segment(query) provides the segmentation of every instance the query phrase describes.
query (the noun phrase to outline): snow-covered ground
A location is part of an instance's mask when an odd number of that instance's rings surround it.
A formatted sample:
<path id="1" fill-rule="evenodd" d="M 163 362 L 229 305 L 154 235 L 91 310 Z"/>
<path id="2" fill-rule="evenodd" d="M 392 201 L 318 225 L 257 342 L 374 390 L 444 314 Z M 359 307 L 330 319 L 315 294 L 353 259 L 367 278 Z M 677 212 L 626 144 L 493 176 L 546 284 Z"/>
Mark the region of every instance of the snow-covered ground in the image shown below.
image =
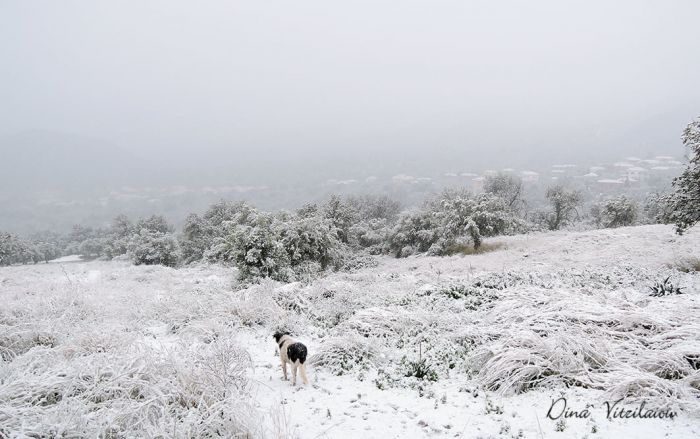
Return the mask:
<path id="1" fill-rule="evenodd" d="M 572 233 L 561 232 L 497 238 L 502 248 L 480 255 L 445 257 L 378 258 L 378 265 L 351 272 L 334 273 L 308 283 L 282 284 L 270 281 L 245 288 L 236 282 L 234 269 L 206 265 L 181 268 L 131 266 L 124 262 L 74 262 L 0 268 L 0 437 L 231 437 L 245 429 L 252 437 L 301 438 L 512 437 L 553 438 L 612 437 L 700 437 L 700 273 L 684 269 L 700 257 L 700 231 L 697 227 L 679 238 L 670 226 L 645 226 Z M 309 387 L 283 381 L 271 333 L 282 326 L 310 347 Z M 622 399 L 618 407 L 675 411 L 675 419 L 607 419 L 606 403 Z M 566 397 L 568 411 L 589 412 L 586 418 L 551 419 L 546 416 L 553 400 Z M 683 288 L 684 294 L 651 298 L 649 286 L 668 277 Z M 561 400 L 550 414 L 556 417 L 563 404 Z"/>

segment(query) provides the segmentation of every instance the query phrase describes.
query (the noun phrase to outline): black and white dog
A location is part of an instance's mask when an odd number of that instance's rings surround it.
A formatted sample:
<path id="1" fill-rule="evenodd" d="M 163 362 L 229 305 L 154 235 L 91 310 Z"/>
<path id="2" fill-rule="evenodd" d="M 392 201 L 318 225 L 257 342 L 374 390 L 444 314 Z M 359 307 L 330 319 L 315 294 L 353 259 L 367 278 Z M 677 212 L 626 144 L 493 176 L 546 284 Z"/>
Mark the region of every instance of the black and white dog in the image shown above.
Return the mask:
<path id="1" fill-rule="evenodd" d="M 285 380 L 288 380 L 287 371 L 287 363 L 291 363 L 292 373 L 292 384 L 296 385 L 297 368 L 299 370 L 303 383 L 308 385 L 308 380 L 306 374 L 306 368 L 305 364 L 307 356 L 307 349 L 305 345 L 296 341 L 290 337 L 289 333 L 285 332 L 277 331 L 273 336 L 278 345 L 281 364 Z"/>

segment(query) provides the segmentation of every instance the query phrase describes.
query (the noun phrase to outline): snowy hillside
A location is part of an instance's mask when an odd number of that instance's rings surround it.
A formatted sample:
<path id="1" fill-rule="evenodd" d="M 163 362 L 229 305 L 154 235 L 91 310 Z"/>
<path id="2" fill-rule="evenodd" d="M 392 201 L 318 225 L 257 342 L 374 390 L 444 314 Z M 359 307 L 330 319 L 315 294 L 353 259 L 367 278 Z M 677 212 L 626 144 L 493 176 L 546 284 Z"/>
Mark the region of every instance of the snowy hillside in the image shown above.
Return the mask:
<path id="1" fill-rule="evenodd" d="M 247 287 L 239 285 L 233 269 L 213 264 L 175 269 L 157 266 L 132 266 L 124 262 L 71 262 L 0 268 L 0 437 L 206 437 L 362 438 L 462 437 L 467 438 L 700 437 L 700 231 L 697 227 L 678 237 L 671 226 L 656 225 L 580 232 L 556 232 L 489 239 L 487 243 L 503 245 L 495 251 L 471 256 L 378 258 L 377 264 L 351 272 L 338 272 L 310 282 L 285 284 L 269 281 Z M 310 348 L 309 387 L 283 382 L 272 332 L 284 327 Z M 657 414 L 677 413 L 673 419 L 608 419 L 606 404 L 622 399 L 616 408 L 653 410 Z M 651 298 L 650 287 L 667 278 L 684 293 Z M 555 418 L 564 407 L 559 403 L 547 415 L 553 400 L 567 398 L 567 410 L 590 413 L 586 418 Z"/>

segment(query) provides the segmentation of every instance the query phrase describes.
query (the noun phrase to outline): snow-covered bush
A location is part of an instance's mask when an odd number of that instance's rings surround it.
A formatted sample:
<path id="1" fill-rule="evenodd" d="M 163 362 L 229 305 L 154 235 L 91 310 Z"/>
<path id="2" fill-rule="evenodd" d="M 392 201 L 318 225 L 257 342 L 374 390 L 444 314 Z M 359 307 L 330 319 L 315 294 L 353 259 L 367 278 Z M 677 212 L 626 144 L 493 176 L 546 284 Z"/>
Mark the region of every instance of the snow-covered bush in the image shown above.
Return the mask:
<path id="1" fill-rule="evenodd" d="M 670 280 L 670 276 L 661 281 L 658 281 L 652 286 L 650 288 L 652 292 L 650 295 L 653 297 L 660 297 L 668 295 L 674 295 L 683 293 L 682 289 L 678 285 L 674 285 Z"/>
<path id="2" fill-rule="evenodd" d="M 239 270 L 239 275 L 242 279 L 267 278 L 282 281 L 288 281 L 293 278 L 293 273 L 290 267 L 291 263 L 290 257 L 282 243 L 274 225 L 274 216 L 267 214 L 258 214 L 250 225 L 240 225 L 236 226 L 224 245 L 224 252 L 225 258 L 234 262 Z"/>
<path id="3" fill-rule="evenodd" d="M 591 214 L 598 226 L 608 228 L 612 228 L 633 225 L 636 221 L 638 214 L 638 207 L 636 202 L 624 195 L 609 198 L 599 203 L 594 204 L 591 208 Z"/>
<path id="4" fill-rule="evenodd" d="M 521 178 L 504 174 L 497 174 L 499 175 L 486 177 L 484 184 L 484 191 L 502 199 L 510 209 L 516 211 L 523 207 L 524 203 L 523 196 L 523 183 Z"/>
<path id="5" fill-rule="evenodd" d="M 363 196 L 349 197 L 346 202 L 351 210 L 356 221 L 385 220 L 390 222 L 398 217 L 402 209 L 401 203 L 385 195 L 365 195 Z"/>
<path id="6" fill-rule="evenodd" d="M 672 222 L 676 224 L 677 232 L 680 234 L 700 221 L 700 118 L 689 124 L 684 131 L 682 137 L 683 145 L 689 150 L 689 162 L 682 174 L 673 180 L 674 193 L 667 197 L 666 222 Z"/>
<path id="7" fill-rule="evenodd" d="M 38 253 L 35 248 L 34 248 L 22 239 L 17 236 L 4 232 L 0 232 L 0 266 L 20 263 L 37 262 L 42 260 L 43 256 Z"/>
<path id="8" fill-rule="evenodd" d="M 179 248 L 177 241 L 172 233 L 172 228 L 162 216 L 153 216 L 148 218 L 141 220 L 136 224 L 137 233 L 130 240 L 128 246 L 128 254 L 135 265 L 163 265 L 172 267 L 176 266 L 180 259 Z"/>
<path id="9" fill-rule="evenodd" d="M 669 207 L 667 201 L 668 194 L 651 193 L 647 195 L 642 204 L 641 211 L 641 221 L 645 224 L 658 224 L 667 222 L 668 212 Z"/>
<path id="10" fill-rule="evenodd" d="M 401 217 L 389 236 L 388 248 L 397 258 L 420 252 L 426 252 L 436 255 L 448 254 L 456 247 L 466 241 L 471 242 L 475 249 L 480 246 L 483 237 L 487 237 L 511 233 L 524 227 L 523 223 L 514 215 L 503 199 L 487 194 L 472 195 L 465 191 L 445 191 L 442 195 L 428 202 L 419 210 L 405 214 Z"/>
<path id="11" fill-rule="evenodd" d="M 541 221 L 551 230 L 558 230 L 580 216 L 577 209 L 581 204 L 583 195 L 579 192 L 565 189 L 562 185 L 555 185 L 547 189 L 546 196 L 551 206 L 551 211 L 547 212 L 541 212 L 539 216 L 539 221 Z"/>
<path id="12" fill-rule="evenodd" d="M 134 230 L 134 226 L 126 215 L 118 215 L 113 221 L 107 233 L 106 241 L 103 247 L 102 254 L 108 259 L 127 254 L 129 242 L 135 232 Z"/>
<path id="13" fill-rule="evenodd" d="M 313 355 L 309 359 L 309 364 L 316 366 L 320 366 L 325 368 L 335 375 L 343 375 L 356 370 L 365 370 L 376 364 L 378 353 L 376 347 L 366 338 L 353 335 L 326 339 Z"/>
<path id="14" fill-rule="evenodd" d="M 317 215 L 307 216 L 297 216 L 292 214 L 282 213 L 276 216 L 268 214 L 259 214 L 251 225 L 238 225 L 227 240 L 222 253 L 226 258 L 235 262 L 243 279 L 268 277 L 280 281 L 288 281 L 311 276 L 327 268 L 339 268 L 345 257 L 346 247 L 339 239 L 337 230 L 331 220 Z"/>
<path id="15" fill-rule="evenodd" d="M 331 219 L 317 217 L 291 219 L 283 222 L 279 220 L 276 224 L 280 240 L 289 257 L 290 263 L 293 267 L 308 262 L 319 263 L 322 270 L 332 266 L 338 266 L 342 261 L 345 249 L 338 235 L 338 230 Z"/>
<path id="16" fill-rule="evenodd" d="M 195 214 L 188 216 L 183 227 L 183 233 L 178 237 L 183 253 L 183 259 L 188 263 L 203 259 L 213 262 L 222 262 L 231 261 L 232 257 L 228 251 L 227 239 L 238 225 L 250 225 L 258 213 L 254 208 L 243 202 L 234 203 L 223 200 L 212 205 L 201 217 Z"/>
<path id="17" fill-rule="evenodd" d="M 79 254 L 83 256 L 88 259 L 96 258 L 100 256 L 105 252 L 106 244 L 106 240 L 103 238 L 89 238 L 80 243 L 77 249 Z"/>
<path id="18" fill-rule="evenodd" d="M 203 258 L 204 254 L 210 247 L 212 240 L 212 235 L 211 227 L 203 218 L 196 214 L 190 214 L 185 220 L 182 232 L 178 239 L 181 249 L 184 264 L 200 260 Z"/>

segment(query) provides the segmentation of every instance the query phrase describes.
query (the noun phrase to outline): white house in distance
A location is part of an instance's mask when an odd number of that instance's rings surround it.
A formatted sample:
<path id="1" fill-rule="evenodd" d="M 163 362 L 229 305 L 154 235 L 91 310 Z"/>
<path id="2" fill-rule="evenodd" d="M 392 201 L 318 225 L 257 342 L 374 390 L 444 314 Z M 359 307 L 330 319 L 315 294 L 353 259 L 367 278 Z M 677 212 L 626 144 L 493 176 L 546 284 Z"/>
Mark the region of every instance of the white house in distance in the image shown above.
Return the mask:
<path id="1" fill-rule="evenodd" d="M 485 177 L 481 176 L 474 178 L 471 180 L 472 186 L 472 188 L 475 193 L 479 193 L 483 192 L 484 189 Z"/>
<path id="2" fill-rule="evenodd" d="M 523 182 L 531 183 L 535 183 L 539 181 L 540 175 L 538 172 L 526 170 L 521 172 L 521 178 Z"/>
<path id="3" fill-rule="evenodd" d="M 628 181 L 633 182 L 638 182 L 643 180 L 646 176 L 647 169 L 638 166 L 635 166 L 627 168 L 627 174 L 626 176 Z"/>

